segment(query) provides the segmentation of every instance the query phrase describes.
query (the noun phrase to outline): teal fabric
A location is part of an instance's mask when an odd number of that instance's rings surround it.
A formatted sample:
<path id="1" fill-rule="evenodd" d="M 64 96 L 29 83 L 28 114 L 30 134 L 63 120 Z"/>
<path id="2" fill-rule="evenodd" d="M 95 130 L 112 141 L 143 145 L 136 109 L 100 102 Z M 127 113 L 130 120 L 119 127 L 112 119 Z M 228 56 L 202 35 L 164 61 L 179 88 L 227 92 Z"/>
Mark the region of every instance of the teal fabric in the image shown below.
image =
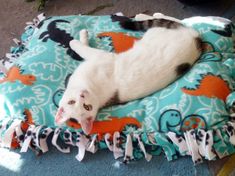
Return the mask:
<path id="1" fill-rule="evenodd" d="M 182 153 L 177 145 L 171 141 L 167 135 L 168 132 L 172 132 L 179 136 L 184 136 L 185 131 L 204 129 L 205 131 L 218 129 L 221 134 L 215 133 L 213 146 L 216 153 L 222 157 L 228 154 L 234 153 L 235 149 L 230 142 L 230 136 L 227 131 L 222 129 L 230 120 L 230 110 L 234 101 L 234 71 L 235 67 L 234 62 L 235 56 L 232 36 L 234 35 L 234 26 L 224 19 L 218 18 L 210 18 L 196 17 L 183 20 L 184 25 L 192 27 L 200 33 L 206 48 L 198 61 L 188 73 L 167 87 L 147 97 L 121 105 L 112 106 L 101 110 L 98 115 L 98 121 L 107 120 L 110 116 L 119 118 L 126 117 L 131 117 L 136 118 L 141 125 L 141 129 L 132 126 L 126 127 L 122 134 L 123 140 L 122 147 L 125 148 L 126 136 L 132 133 L 139 134 L 145 145 L 147 151 L 152 154 L 159 154 L 163 148 L 168 160 L 176 159 L 178 155 L 185 155 L 186 152 Z M 25 109 L 29 110 L 32 115 L 34 124 L 55 128 L 54 117 L 60 100 L 65 89 L 65 83 L 68 77 L 83 60 L 68 48 L 68 41 L 72 39 L 79 39 L 79 31 L 84 28 L 88 30 L 90 46 L 113 52 L 112 40 L 108 37 L 102 38 L 96 36 L 103 32 L 121 32 L 139 38 L 144 34 L 141 32 L 133 32 L 122 29 L 119 25 L 118 21 L 113 21 L 111 16 L 82 16 L 70 16 L 52 17 L 45 20 L 35 29 L 29 28 L 22 36 L 22 41 L 27 41 L 25 47 L 21 48 L 13 48 L 11 52 L 18 52 L 22 53 L 19 59 L 15 62 L 14 66 L 20 69 L 21 75 L 31 76 L 37 79 L 27 84 L 19 80 L 13 82 L 5 81 L 0 84 L 0 95 L 1 99 L 0 104 L 1 114 L 0 119 L 3 123 L 3 120 L 10 117 L 25 120 Z M 134 153 L 135 158 L 143 157 L 143 153 L 139 148 L 137 139 L 133 139 Z M 99 144 L 100 149 L 108 147 L 103 139 Z M 58 35 L 62 37 L 54 38 L 54 35 Z M 1 77 L 3 81 L 6 76 L 2 75 Z M 71 127 L 67 129 L 74 131 Z M 205 85 L 210 87 L 202 87 Z M 63 130 L 67 130 L 66 126 Z"/>

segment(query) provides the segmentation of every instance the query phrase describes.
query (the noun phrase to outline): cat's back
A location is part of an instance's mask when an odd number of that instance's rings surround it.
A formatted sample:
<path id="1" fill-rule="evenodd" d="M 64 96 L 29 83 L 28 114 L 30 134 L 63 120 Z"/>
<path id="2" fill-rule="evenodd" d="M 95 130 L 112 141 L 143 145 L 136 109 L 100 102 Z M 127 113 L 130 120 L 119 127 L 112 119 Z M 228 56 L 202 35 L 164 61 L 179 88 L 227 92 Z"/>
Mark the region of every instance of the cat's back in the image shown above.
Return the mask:
<path id="1" fill-rule="evenodd" d="M 116 78 L 119 85 L 121 98 L 129 100 L 139 98 L 145 96 L 166 86 L 173 81 L 179 76 L 177 72 L 177 68 L 181 65 L 187 65 L 189 67 L 197 60 L 201 52 L 199 34 L 192 29 L 181 26 L 176 29 L 169 29 L 161 27 L 155 27 L 148 30 L 140 41 L 136 42 L 133 48 L 125 53 L 121 54 L 118 61 L 116 75 L 118 75 Z"/>

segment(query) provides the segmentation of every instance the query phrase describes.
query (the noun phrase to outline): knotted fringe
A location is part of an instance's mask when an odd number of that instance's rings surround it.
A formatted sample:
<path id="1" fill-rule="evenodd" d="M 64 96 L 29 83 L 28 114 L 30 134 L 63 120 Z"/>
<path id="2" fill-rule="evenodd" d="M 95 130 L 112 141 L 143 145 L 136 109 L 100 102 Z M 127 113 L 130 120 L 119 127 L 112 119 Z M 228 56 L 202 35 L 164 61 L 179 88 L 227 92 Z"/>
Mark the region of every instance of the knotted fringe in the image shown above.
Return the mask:
<path id="1" fill-rule="evenodd" d="M 138 149 L 148 162 L 152 159 L 152 154 L 156 154 L 152 148 L 159 146 L 163 150 L 166 155 L 168 160 L 170 161 L 180 156 L 190 155 L 195 164 L 201 163 L 204 159 L 213 160 L 217 157 L 222 158 L 235 152 L 235 123 L 231 121 L 219 129 L 207 130 L 202 129 L 186 131 L 178 134 L 171 131 L 166 134 L 158 132 L 144 133 L 136 132 L 121 135 L 118 131 L 113 134 L 106 133 L 103 137 L 103 141 L 109 150 L 113 152 L 115 160 L 123 156 L 124 160 L 124 164 L 136 159 L 135 152 Z M 36 152 L 38 154 L 48 152 L 48 137 L 51 136 L 51 144 L 57 148 L 61 152 L 66 153 L 70 153 L 70 147 L 78 147 L 78 153 L 75 158 L 79 161 L 83 160 L 86 151 L 94 153 L 99 149 L 99 142 L 98 135 L 87 136 L 80 132 L 74 131 L 68 129 L 54 128 L 44 126 L 28 124 L 28 128 L 26 129 L 22 127 L 22 123 L 26 123 L 24 121 L 15 119 L 5 118 L 0 123 L 0 146 L 9 148 L 11 147 L 21 147 L 21 152 L 27 152 L 29 148 Z M 6 59 L 1 63 L 0 61 L 0 72 L 6 74 L 8 70 L 12 65 L 21 55 L 26 50 L 26 44 L 45 18 L 45 14 L 40 14 L 31 22 L 26 22 L 24 37 L 21 41 L 17 39 L 13 39 L 17 46 L 12 49 L 11 53 L 6 53 Z M 235 114 L 231 114 L 231 119 L 235 120 Z M 13 143 L 19 145 L 13 146 Z"/>
<path id="2" fill-rule="evenodd" d="M 202 162 L 204 158 L 209 160 L 213 160 L 217 157 L 222 158 L 234 152 L 235 152 L 235 124 L 231 121 L 219 129 L 209 130 L 207 131 L 203 129 L 193 130 L 187 131 L 180 135 L 173 132 L 169 132 L 165 134 L 157 132 L 149 133 L 136 133 L 134 132 L 123 135 L 116 131 L 113 135 L 108 133 L 103 136 L 103 141 L 109 150 L 113 152 L 115 160 L 123 156 L 124 160 L 124 164 L 136 159 L 133 151 L 135 151 L 137 147 L 147 161 L 150 161 L 152 157 L 152 151 L 146 148 L 146 144 L 154 146 L 160 146 L 166 154 L 168 160 L 176 159 L 178 156 L 191 155 L 194 163 L 197 164 Z M 22 125 L 24 121 L 16 119 L 15 120 L 5 119 L 0 123 L 0 143 L 2 147 L 11 148 L 13 141 L 17 141 L 17 142 L 21 148 L 21 152 L 27 152 L 29 148 L 36 152 L 38 155 L 48 151 L 48 147 L 47 138 L 52 135 L 51 144 L 57 148 L 61 152 L 66 153 L 70 153 L 70 147 L 78 147 L 78 153 L 75 158 L 79 161 L 83 160 L 86 151 L 94 153 L 98 150 L 99 142 L 98 135 L 88 136 L 81 132 L 69 130 L 70 129 L 53 128 L 42 126 L 29 125 L 27 130 L 23 130 Z"/>

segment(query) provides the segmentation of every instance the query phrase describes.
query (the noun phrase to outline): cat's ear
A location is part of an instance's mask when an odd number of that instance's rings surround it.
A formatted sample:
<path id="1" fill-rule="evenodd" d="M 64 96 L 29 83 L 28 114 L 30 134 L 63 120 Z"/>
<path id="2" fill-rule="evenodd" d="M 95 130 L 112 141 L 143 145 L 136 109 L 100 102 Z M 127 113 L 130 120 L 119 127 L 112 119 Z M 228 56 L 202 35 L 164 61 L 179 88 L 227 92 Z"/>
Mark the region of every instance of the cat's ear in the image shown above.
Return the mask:
<path id="1" fill-rule="evenodd" d="M 85 99 L 88 95 L 89 97 L 89 91 L 85 89 L 86 90 L 82 90 L 79 95 L 81 97 L 79 98 Z"/>
<path id="2" fill-rule="evenodd" d="M 81 120 L 80 122 L 83 132 L 88 135 L 91 131 L 93 127 L 93 120 L 90 118 L 86 118 L 88 119 Z"/>
<path id="3" fill-rule="evenodd" d="M 58 125 L 60 125 L 64 123 L 67 119 L 66 120 L 63 116 L 64 112 L 64 110 L 61 106 L 61 108 L 59 108 L 56 114 L 55 119 L 55 123 Z"/>

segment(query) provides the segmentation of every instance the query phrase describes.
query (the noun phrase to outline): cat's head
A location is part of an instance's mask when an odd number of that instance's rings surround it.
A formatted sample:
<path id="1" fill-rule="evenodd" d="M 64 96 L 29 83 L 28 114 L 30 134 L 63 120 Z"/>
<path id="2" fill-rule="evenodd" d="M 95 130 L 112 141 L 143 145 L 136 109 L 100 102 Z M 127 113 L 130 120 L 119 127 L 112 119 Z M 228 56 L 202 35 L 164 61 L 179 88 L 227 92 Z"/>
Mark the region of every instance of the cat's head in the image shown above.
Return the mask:
<path id="1" fill-rule="evenodd" d="M 91 132 L 93 125 L 93 123 L 96 117 L 99 107 L 97 99 L 97 97 L 93 94 L 87 90 L 83 90 L 79 91 L 75 89 L 66 89 L 62 98 L 59 104 L 59 106 L 55 119 L 55 123 L 60 126 L 70 119 L 74 119 L 79 122 L 85 134 L 89 134 Z"/>

